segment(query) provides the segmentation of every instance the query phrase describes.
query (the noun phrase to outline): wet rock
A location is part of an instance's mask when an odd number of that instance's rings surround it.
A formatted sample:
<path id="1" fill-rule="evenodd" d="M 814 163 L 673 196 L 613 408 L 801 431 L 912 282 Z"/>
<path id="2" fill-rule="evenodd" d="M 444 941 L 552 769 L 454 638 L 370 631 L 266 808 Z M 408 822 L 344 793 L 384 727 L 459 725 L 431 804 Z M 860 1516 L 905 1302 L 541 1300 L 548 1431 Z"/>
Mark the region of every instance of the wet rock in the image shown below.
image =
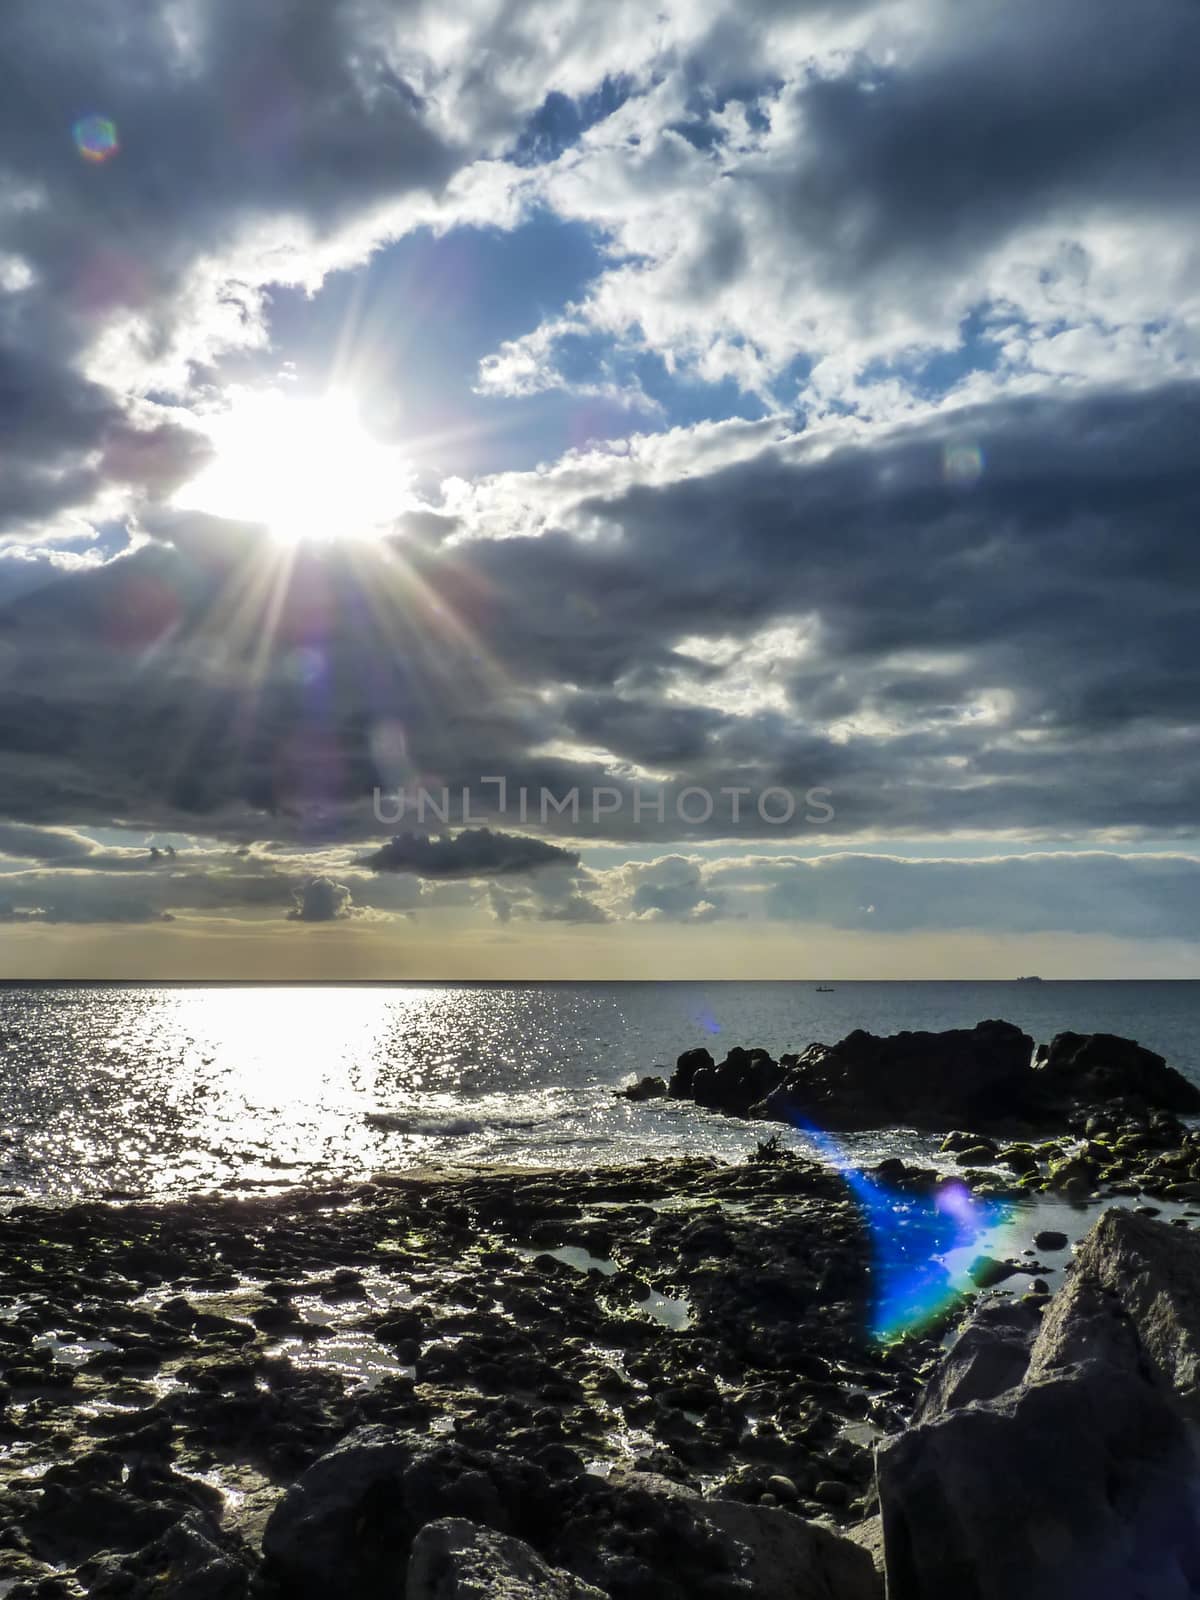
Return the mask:
<path id="1" fill-rule="evenodd" d="M 800 1492 L 795 1482 L 789 1477 L 782 1475 L 775 1475 L 767 1479 L 765 1487 L 766 1492 L 772 1494 L 780 1504 L 786 1505 L 794 1503 L 800 1499 Z"/>
<path id="2" fill-rule="evenodd" d="M 550 1568 L 526 1543 L 462 1519 L 444 1519 L 427 1524 L 416 1535 L 409 1560 L 405 1593 L 406 1600 L 608 1600 L 602 1592 L 560 1568 Z"/>
<path id="3" fill-rule="evenodd" d="M 942 1153 L 956 1154 L 976 1146 L 981 1142 L 977 1134 L 963 1130 L 952 1130 L 942 1139 L 939 1148 Z"/>
<path id="4" fill-rule="evenodd" d="M 240 1540 L 224 1532 L 214 1519 L 192 1511 L 168 1528 L 160 1537 L 132 1556 L 108 1558 L 95 1564 L 95 1575 L 88 1587 L 89 1600 L 149 1600 L 169 1594 L 172 1600 L 246 1600 L 256 1570 L 252 1556 Z"/>
<path id="5" fill-rule="evenodd" d="M 999 1158 L 999 1153 L 995 1146 L 990 1143 L 979 1143 L 968 1146 L 959 1152 L 959 1160 L 964 1166 L 987 1165 L 997 1162 Z"/>
<path id="6" fill-rule="evenodd" d="M 686 1051 L 680 1055 L 669 1083 L 669 1094 L 674 1098 L 693 1098 L 694 1080 L 698 1071 L 705 1070 L 712 1070 L 715 1064 L 711 1054 L 706 1048 L 697 1048 Z"/>
<path id="7" fill-rule="evenodd" d="M 1001 1261 L 986 1255 L 981 1255 L 973 1260 L 968 1267 L 968 1274 L 972 1282 L 980 1289 L 987 1289 L 1004 1282 L 1025 1269 L 1007 1261 Z"/>
<path id="8" fill-rule="evenodd" d="M 637 1082 L 619 1091 L 614 1091 L 617 1096 L 635 1102 L 643 1102 L 653 1099 L 666 1097 L 668 1092 L 668 1081 L 660 1076 L 645 1076 Z"/>
<path id="9" fill-rule="evenodd" d="M 1047 1252 L 1055 1252 L 1067 1248 L 1069 1241 L 1068 1235 L 1060 1231 L 1047 1229 L 1038 1232 L 1034 1238 L 1034 1244 L 1037 1250 Z"/>
<path id="10" fill-rule="evenodd" d="M 1038 1157 L 1032 1146 L 1025 1144 L 1007 1146 L 998 1152 L 997 1160 L 1018 1175 L 1036 1174 L 1039 1168 Z"/>

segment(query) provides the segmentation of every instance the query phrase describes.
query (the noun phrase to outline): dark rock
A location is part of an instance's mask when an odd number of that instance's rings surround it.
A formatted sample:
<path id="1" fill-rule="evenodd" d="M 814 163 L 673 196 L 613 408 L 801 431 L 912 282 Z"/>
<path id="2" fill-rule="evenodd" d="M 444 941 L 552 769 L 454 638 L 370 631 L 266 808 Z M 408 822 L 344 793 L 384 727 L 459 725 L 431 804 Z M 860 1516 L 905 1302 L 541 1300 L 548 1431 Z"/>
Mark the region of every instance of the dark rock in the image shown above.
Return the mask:
<path id="1" fill-rule="evenodd" d="M 717 1065 L 705 1048 L 683 1053 L 672 1076 L 669 1094 L 729 1114 L 782 1121 L 834 1131 L 897 1125 L 950 1131 L 942 1149 L 979 1165 L 1000 1162 L 1025 1175 L 1037 1174 L 1038 1155 L 1029 1147 L 1011 1146 L 1001 1152 L 978 1134 L 1051 1126 L 1082 1130 L 1088 1119 L 1080 1104 L 1103 1102 L 1108 1117 L 1153 1111 L 1161 1122 L 1143 1131 L 1154 1149 L 1180 1144 L 1185 1131 L 1170 1114 L 1200 1110 L 1200 1089 L 1136 1042 L 1107 1035 L 1060 1034 L 1033 1062 L 1033 1039 L 1011 1024 L 991 1019 L 971 1029 L 904 1033 L 881 1038 L 858 1029 L 835 1045 L 815 1044 L 776 1063 L 765 1051 L 736 1047 Z M 1061 1175 L 1064 1188 L 1090 1181 L 1095 1173 L 1078 1170 Z"/>
<path id="2" fill-rule="evenodd" d="M 1029 1145 L 1012 1145 L 1000 1150 L 997 1157 L 998 1162 L 1006 1166 L 1016 1174 L 1021 1175 L 1037 1172 L 1039 1167 L 1038 1158 L 1034 1150 Z"/>
<path id="3" fill-rule="evenodd" d="M 671 1081 L 670 1092 L 676 1098 L 692 1098 L 700 1105 L 720 1109 L 731 1114 L 748 1115 L 752 1106 L 782 1083 L 788 1069 L 775 1062 L 765 1050 L 732 1047 L 721 1063 L 714 1065 L 707 1050 L 685 1052 L 681 1057 Z"/>
<path id="4" fill-rule="evenodd" d="M 614 1093 L 619 1097 L 635 1102 L 643 1102 L 653 1099 L 667 1097 L 668 1085 L 666 1080 L 660 1076 L 644 1076 L 640 1081 Z"/>
<path id="5" fill-rule="evenodd" d="M 528 1545 L 519 1540 L 465 1520 L 448 1518 L 429 1523 L 418 1532 L 409 1558 L 405 1600 L 608 1600 L 602 1592 L 562 1569 L 549 1567 Z"/>
<path id="6" fill-rule="evenodd" d="M 1068 1235 L 1058 1230 L 1042 1230 L 1035 1235 L 1034 1244 L 1037 1250 L 1048 1252 L 1058 1251 L 1067 1248 L 1069 1241 Z"/>
<path id="7" fill-rule="evenodd" d="M 750 1563 L 746 1571 L 757 1600 L 798 1600 L 811 1596 L 813 1600 L 882 1600 L 882 1589 L 870 1555 L 848 1540 L 789 1511 L 743 1504 L 735 1501 L 707 1499 L 698 1503 L 698 1512 L 750 1551 Z"/>
<path id="8" fill-rule="evenodd" d="M 682 1508 L 732 1540 L 747 1553 L 749 1560 L 744 1572 L 757 1600 L 881 1600 L 882 1588 L 869 1553 L 825 1527 L 806 1520 L 792 1511 L 721 1497 L 703 1497 L 658 1475 L 624 1471 L 614 1475 L 615 1485 L 642 1486 L 664 1500 L 676 1500 Z"/>
<path id="9" fill-rule="evenodd" d="M 359 1600 L 392 1597 L 414 1536 L 423 1524 L 449 1516 L 461 1517 L 519 1537 L 540 1531 L 549 1499 L 549 1481 L 544 1471 L 528 1463 L 467 1449 L 456 1443 L 431 1447 L 397 1435 L 381 1425 L 356 1430 L 308 1469 L 283 1497 L 266 1525 L 262 1544 L 268 1572 L 297 1600 L 326 1600 L 330 1590 L 350 1592 Z"/>
<path id="10" fill-rule="evenodd" d="M 1001 1261 L 985 1255 L 981 1255 L 971 1262 L 968 1268 L 968 1274 L 974 1284 L 981 1289 L 991 1288 L 1007 1280 L 1025 1269 L 1010 1262 Z"/>
<path id="11" fill-rule="evenodd" d="M 429 1522 L 457 1517 L 524 1541 L 553 1565 L 563 1567 L 618 1600 L 685 1600 L 706 1595 L 749 1595 L 749 1587 L 740 1574 L 746 1556 L 738 1545 L 697 1517 L 688 1506 L 632 1486 L 620 1487 L 580 1473 L 552 1477 L 532 1462 L 455 1443 L 437 1445 L 396 1435 L 379 1426 L 355 1431 L 305 1472 L 272 1513 L 264 1534 L 265 1577 L 291 1600 L 326 1600 L 331 1590 L 353 1594 L 356 1600 L 394 1600 L 397 1579 L 419 1529 Z M 720 1578 L 720 1591 L 703 1587 Z"/>
<path id="12" fill-rule="evenodd" d="M 224 1532 L 213 1518 L 191 1511 L 135 1555 L 105 1558 L 93 1564 L 96 1574 L 88 1586 L 89 1600 L 147 1600 L 168 1595 L 174 1600 L 246 1600 L 256 1568 L 251 1556 L 240 1540 Z"/>
<path id="13" fill-rule="evenodd" d="M 766 1486 L 766 1492 L 773 1494 L 780 1504 L 790 1504 L 799 1500 L 800 1496 L 797 1486 L 792 1479 L 783 1475 L 775 1475 L 767 1479 Z"/>
<path id="14" fill-rule="evenodd" d="M 684 1052 L 678 1058 L 676 1066 L 669 1083 L 669 1094 L 675 1098 L 691 1098 L 693 1094 L 693 1086 L 695 1075 L 700 1069 L 713 1069 L 714 1062 L 710 1052 L 704 1048 L 696 1048 Z"/>
<path id="15" fill-rule="evenodd" d="M 821 1504 L 835 1508 L 847 1505 L 851 1497 L 850 1488 L 843 1482 L 836 1479 L 825 1479 L 817 1482 L 813 1490 L 813 1497 Z"/>
<path id="16" fill-rule="evenodd" d="M 980 1141 L 979 1135 L 968 1131 L 960 1130 L 951 1130 L 942 1140 L 939 1147 L 941 1152 L 946 1153 L 956 1154 L 978 1145 Z"/>
<path id="17" fill-rule="evenodd" d="M 1068 1097 L 1097 1103 L 1127 1096 L 1149 1106 L 1184 1114 L 1200 1112 L 1200 1090 L 1176 1070 L 1167 1065 L 1164 1058 L 1126 1038 L 1105 1034 L 1082 1035 L 1063 1031 L 1037 1053 L 1036 1073 L 1046 1079 L 1051 1098 L 1059 1101 Z"/>
<path id="18" fill-rule="evenodd" d="M 989 1020 L 973 1028 L 936 1033 L 903 1033 L 882 1039 L 858 1029 L 834 1046 L 812 1045 L 755 1112 L 779 1120 L 801 1120 L 834 1130 L 899 1124 L 932 1129 L 955 1128 L 967 1124 L 976 1128 L 1017 1123 L 1031 1114 L 1029 1065 L 1034 1042 L 1010 1023 Z"/>

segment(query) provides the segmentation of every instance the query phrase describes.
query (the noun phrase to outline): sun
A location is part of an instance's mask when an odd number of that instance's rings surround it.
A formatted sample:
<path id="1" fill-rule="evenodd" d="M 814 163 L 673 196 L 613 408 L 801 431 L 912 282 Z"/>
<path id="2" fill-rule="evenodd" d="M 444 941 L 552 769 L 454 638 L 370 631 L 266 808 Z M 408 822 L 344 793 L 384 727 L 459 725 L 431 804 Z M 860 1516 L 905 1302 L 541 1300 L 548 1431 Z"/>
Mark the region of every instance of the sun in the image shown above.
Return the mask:
<path id="1" fill-rule="evenodd" d="M 352 398 L 340 392 L 305 398 L 276 390 L 234 390 L 225 409 L 197 420 L 212 440 L 213 456 L 207 467 L 173 496 L 175 507 L 266 525 L 274 537 L 284 542 L 323 541 L 367 537 L 384 529 L 410 504 L 411 465 L 399 451 L 378 441 L 363 426 Z"/>

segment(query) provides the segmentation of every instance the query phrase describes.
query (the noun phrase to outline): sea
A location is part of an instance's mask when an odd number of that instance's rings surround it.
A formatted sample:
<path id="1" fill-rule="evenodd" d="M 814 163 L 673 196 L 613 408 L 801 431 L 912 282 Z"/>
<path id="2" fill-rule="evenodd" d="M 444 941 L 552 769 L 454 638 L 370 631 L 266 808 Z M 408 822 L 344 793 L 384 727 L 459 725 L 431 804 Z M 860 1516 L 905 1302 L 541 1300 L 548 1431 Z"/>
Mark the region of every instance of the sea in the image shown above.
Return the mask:
<path id="1" fill-rule="evenodd" d="M 770 1131 L 805 1149 L 804 1134 L 714 1115 L 682 1102 L 629 1103 L 613 1092 L 642 1074 L 668 1071 L 682 1050 L 705 1044 L 717 1059 L 732 1045 L 764 1046 L 774 1054 L 840 1038 L 857 1027 L 877 1033 L 969 1027 L 986 1018 L 1006 1018 L 1043 1042 L 1065 1028 L 1135 1037 L 1200 1083 L 1200 982 L 837 982 L 824 994 L 817 978 L 796 982 L 285 985 L 0 984 L 0 1193 L 10 1201 L 23 1196 L 53 1201 L 181 1196 L 211 1191 L 254 1194 L 430 1165 L 580 1168 L 684 1153 L 740 1160 Z M 846 1138 L 845 1158 L 859 1165 L 890 1155 L 924 1156 L 936 1147 L 927 1137 L 899 1128 Z"/>

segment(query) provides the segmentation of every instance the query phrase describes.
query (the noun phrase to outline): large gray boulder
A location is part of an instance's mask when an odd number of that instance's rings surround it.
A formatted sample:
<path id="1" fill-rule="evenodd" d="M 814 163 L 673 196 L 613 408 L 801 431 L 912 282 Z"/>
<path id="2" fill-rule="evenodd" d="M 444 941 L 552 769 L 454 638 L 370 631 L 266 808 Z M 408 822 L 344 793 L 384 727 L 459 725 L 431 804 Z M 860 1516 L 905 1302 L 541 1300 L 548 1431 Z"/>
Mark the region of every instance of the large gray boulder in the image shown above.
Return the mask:
<path id="1" fill-rule="evenodd" d="M 608 1600 L 604 1593 L 562 1569 L 550 1567 L 524 1542 L 462 1519 L 449 1518 L 429 1523 L 418 1532 L 413 1544 L 407 1572 L 406 1600 Z"/>
<path id="2" fill-rule="evenodd" d="M 276 1507 L 263 1534 L 264 1578 L 285 1600 L 328 1600 L 330 1593 L 352 1594 L 355 1600 L 395 1600 L 417 1535 L 427 1523 L 458 1518 L 527 1543 L 552 1567 L 563 1568 L 615 1600 L 750 1600 L 751 1586 L 743 1572 L 749 1558 L 742 1545 L 696 1513 L 692 1505 L 640 1483 L 614 1484 L 585 1473 L 553 1479 L 537 1465 L 507 1454 L 406 1436 L 375 1426 L 356 1430 L 302 1474 Z"/>
<path id="3" fill-rule="evenodd" d="M 683 1502 L 696 1517 L 723 1532 L 745 1549 L 748 1558 L 744 1573 L 757 1600 L 882 1600 L 882 1585 L 870 1550 L 788 1510 L 701 1495 L 659 1475 L 634 1471 L 616 1471 L 609 1482 L 619 1491 L 631 1487 Z"/>
<path id="4" fill-rule="evenodd" d="M 1019 1384 L 1027 1371 L 1039 1325 L 1038 1315 L 1032 1306 L 1019 1301 L 1002 1301 L 982 1304 L 968 1320 L 920 1398 L 914 1411 L 913 1422 L 930 1422 L 973 1401 L 995 1398 Z"/>
<path id="5" fill-rule="evenodd" d="M 357 1429 L 312 1465 L 288 1490 L 269 1518 L 262 1540 L 268 1575 L 291 1600 L 328 1600 L 329 1593 L 350 1593 L 358 1600 L 394 1600 L 414 1538 L 424 1524 L 449 1516 L 481 1523 L 499 1532 L 525 1538 L 547 1522 L 552 1498 L 549 1477 L 532 1463 L 454 1444 L 429 1445 L 395 1434 L 381 1425 Z"/>
<path id="6" fill-rule="evenodd" d="M 1200 1465 L 1188 1416 L 1194 1405 L 1200 1255 L 1196 1243 L 1178 1230 L 1124 1210 L 1104 1215 L 1080 1250 L 1071 1279 L 1048 1309 L 1032 1347 L 1016 1327 L 1003 1357 L 953 1351 L 918 1424 L 882 1447 L 877 1458 L 889 1600 L 1006 1600 L 1016 1593 L 1024 1600 L 1179 1600 L 1200 1594 Z M 1017 1375 L 1011 1387 L 996 1392 L 1006 1361 Z"/>
<path id="7" fill-rule="evenodd" d="M 726 1500 L 707 1498 L 697 1503 L 697 1512 L 747 1548 L 750 1559 L 746 1572 L 757 1600 L 882 1600 L 882 1588 L 870 1553 L 857 1544 L 790 1511 Z"/>
<path id="8" fill-rule="evenodd" d="M 1081 1316 L 1073 1297 L 1087 1284 L 1093 1285 L 1110 1301 L 1116 1301 L 1141 1356 L 1149 1363 L 1161 1384 L 1170 1389 L 1187 1415 L 1200 1422 L 1200 1235 L 1190 1230 L 1169 1226 L 1128 1210 L 1112 1209 L 1104 1214 L 1077 1250 L 1071 1284 L 1047 1307 L 1038 1344 L 1041 1362 L 1062 1365 L 1082 1354 Z"/>

